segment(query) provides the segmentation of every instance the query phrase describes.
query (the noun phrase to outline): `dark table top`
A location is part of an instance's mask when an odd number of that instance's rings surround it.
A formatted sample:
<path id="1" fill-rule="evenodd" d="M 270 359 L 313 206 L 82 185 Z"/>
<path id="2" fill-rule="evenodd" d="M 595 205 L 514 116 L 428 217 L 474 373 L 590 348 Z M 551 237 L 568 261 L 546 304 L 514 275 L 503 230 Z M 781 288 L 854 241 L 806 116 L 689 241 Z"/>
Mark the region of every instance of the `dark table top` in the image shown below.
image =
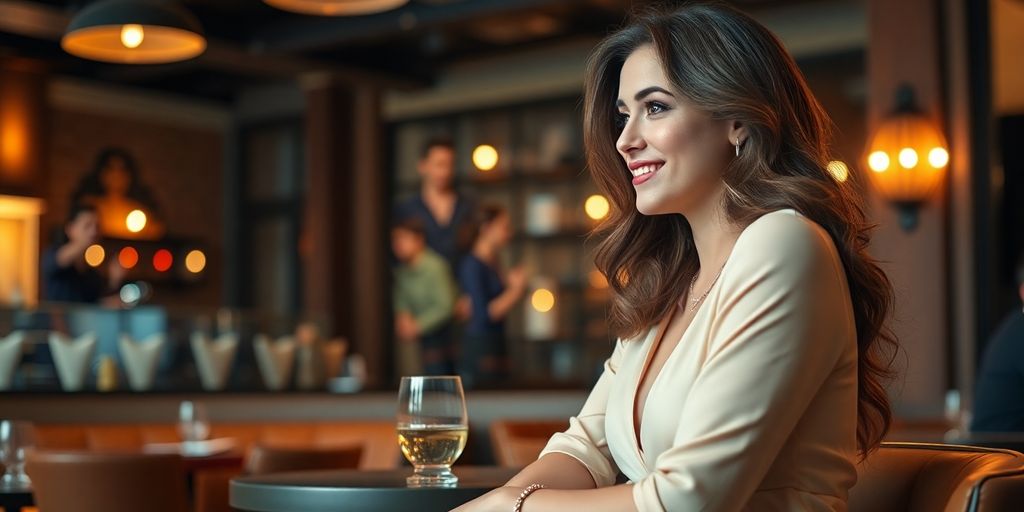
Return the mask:
<path id="1" fill-rule="evenodd" d="M 453 467 L 453 471 L 460 479 L 455 488 L 407 488 L 405 478 L 413 473 L 411 468 L 381 471 L 338 470 L 283 473 L 235 478 L 231 481 L 230 502 L 232 507 L 248 512 L 345 512 L 349 511 L 372 512 L 392 512 L 411 511 L 422 512 L 447 511 L 502 485 L 519 470 L 510 467 Z"/>

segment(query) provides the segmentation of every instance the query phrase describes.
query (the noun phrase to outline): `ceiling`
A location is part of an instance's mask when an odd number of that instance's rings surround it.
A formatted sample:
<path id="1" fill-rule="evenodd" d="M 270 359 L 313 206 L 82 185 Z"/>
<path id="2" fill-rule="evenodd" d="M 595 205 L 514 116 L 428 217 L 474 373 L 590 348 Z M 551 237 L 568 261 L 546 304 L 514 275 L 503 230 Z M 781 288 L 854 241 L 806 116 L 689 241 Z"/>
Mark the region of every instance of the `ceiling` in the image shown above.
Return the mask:
<path id="1" fill-rule="evenodd" d="M 399 9 L 379 14 L 351 17 L 318 17 L 283 12 L 256 0 L 180 0 L 200 20 L 210 44 L 201 57 L 182 63 L 158 65 L 123 65 L 96 63 L 63 53 L 58 42 L 70 17 L 86 2 L 71 0 L 0 0 L 0 57 L 12 57 L 39 62 L 53 73 L 179 93 L 228 103 L 244 86 L 296 77 L 306 72 L 328 72 L 344 78 L 375 81 L 386 87 L 413 89 L 430 85 L 445 66 L 463 60 L 538 47 L 565 40 L 601 37 L 622 23 L 628 10 L 650 2 L 621 0 L 414 0 Z M 749 11 L 809 2 L 792 0 L 744 0 L 732 2 Z"/>

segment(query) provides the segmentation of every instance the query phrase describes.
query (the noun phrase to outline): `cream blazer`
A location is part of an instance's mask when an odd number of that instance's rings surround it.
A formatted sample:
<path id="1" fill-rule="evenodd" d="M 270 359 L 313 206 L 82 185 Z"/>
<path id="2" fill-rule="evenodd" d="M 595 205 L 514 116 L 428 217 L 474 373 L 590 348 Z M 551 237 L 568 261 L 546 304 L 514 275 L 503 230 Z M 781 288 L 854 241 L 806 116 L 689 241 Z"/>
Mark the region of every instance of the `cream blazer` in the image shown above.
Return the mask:
<path id="1" fill-rule="evenodd" d="M 598 486 L 614 485 L 619 472 L 633 484 L 633 500 L 640 511 L 713 512 L 748 511 L 845 511 L 848 489 L 856 482 L 857 354 L 855 324 L 845 272 L 833 242 L 823 228 L 792 210 L 780 210 L 760 217 L 741 232 L 719 278 L 652 385 L 644 408 L 639 433 L 634 432 L 633 411 L 640 375 L 649 363 L 660 326 L 632 339 L 618 340 L 601 376 L 579 414 L 570 419 L 569 429 L 552 437 L 540 456 L 556 451 L 574 457 L 588 468 Z"/>

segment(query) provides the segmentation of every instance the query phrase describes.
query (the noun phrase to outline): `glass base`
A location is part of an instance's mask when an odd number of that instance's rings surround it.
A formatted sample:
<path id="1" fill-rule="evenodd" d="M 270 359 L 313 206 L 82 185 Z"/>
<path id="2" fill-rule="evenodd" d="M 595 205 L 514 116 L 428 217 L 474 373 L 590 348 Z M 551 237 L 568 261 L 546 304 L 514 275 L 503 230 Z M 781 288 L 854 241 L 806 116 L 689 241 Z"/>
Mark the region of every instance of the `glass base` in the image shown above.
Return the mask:
<path id="1" fill-rule="evenodd" d="M 446 466 L 440 467 L 416 467 L 413 475 L 406 478 L 408 487 L 442 487 L 455 487 L 458 482 L 458 477 L 451 472 L 450 467 Z"/>
<path id="2" fill-rule="evenodd" d="M 31 481 L 27 474 L 23 472 L 19 474 L 6 473 L 0 479 L 0 488 L 7 489 L 17 489 L 29 487 L 31 485 Z"/>

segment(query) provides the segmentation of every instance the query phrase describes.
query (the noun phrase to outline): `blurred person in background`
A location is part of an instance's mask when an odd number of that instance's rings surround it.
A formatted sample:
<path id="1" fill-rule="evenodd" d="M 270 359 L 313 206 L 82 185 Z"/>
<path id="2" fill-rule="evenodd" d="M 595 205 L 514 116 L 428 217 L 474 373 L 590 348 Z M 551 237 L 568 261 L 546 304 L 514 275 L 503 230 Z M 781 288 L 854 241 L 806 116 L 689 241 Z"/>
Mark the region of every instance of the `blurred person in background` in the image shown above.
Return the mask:
<path id="1" fill-rule="evenodd" d="M 106 277 L 86 262 L 85 253 L 89 247 L 99 242 L 99 221 L 96 209 L 90 205 L 78 204 L 72 207 L 54 245 L 43 253 L 41 267 L 44 300 L 60 302 L 94 303 L 102 302 L 109 305 L 119 304 L 116 294 L 125 275 L 124 269 L 117 263 L 115 258 L 109 258 Z"/>
<path id="2" fill-rule="evenodd" d="M 453 142 L 449 138 L 440 137 L 429 140 L 423 147 L 417 167 L 421 180 L 419 193 L 397 205 L 394 218 L 399 221 L 411 218 L 419 219 L 423 227 L 426 244 L 446 261 L 453 273 L 462 255 L 459 249 L 458 238 L 460 232 L 474 209 L 472 201 L 457 192 L 454 186 L 456 153 Z"/>
<path id="3" fill-rule="evenodd" d="M 500 381 L 508 376 L 508 358 L 505 331 L 505 318 L 522 297 L 526 286 L 526 273 L 520 266 L 503 273 L 499 260 L 500 251 L 508 245 L 513 233 L 509 213 L 500 206 L 489 205 L 481 208 L 472 216 L 463 245 L 471 249 L 461 261 L 458 270 L 458 282 L 463 292 L 469 299 L 469 316 L 463 332 L 461 344 L 461 373 L 465 387 L 493 384 Z"/>
<path id="4" fill-rule="evenodd" d="M 977 432 L 1024 432 L 1024 304 L 1009 313 L 988 343 L 977 378 L 972 415 L 971 430 Z M 1015 269 L 1015 281 L 1019 298 L 1024 302 L 1024 253 L 1019 259 Z"/>
<path id="5" fill-rule="evenodd" d="M 458 295 L 449 265 L 440 255 L 427 246 L 422 222 L 415 218 L 407 218 L 394 226 L 391 231 L 392 249 L 399 263 L 395 271 L 393 293 L 396 337 L 398 341 L 396 352 L 397 369 L 401 376 L 425 374 L 430 375 L 455 375 L 455 356 L 454 335 L 452 331 L 453 309 Z"/>

